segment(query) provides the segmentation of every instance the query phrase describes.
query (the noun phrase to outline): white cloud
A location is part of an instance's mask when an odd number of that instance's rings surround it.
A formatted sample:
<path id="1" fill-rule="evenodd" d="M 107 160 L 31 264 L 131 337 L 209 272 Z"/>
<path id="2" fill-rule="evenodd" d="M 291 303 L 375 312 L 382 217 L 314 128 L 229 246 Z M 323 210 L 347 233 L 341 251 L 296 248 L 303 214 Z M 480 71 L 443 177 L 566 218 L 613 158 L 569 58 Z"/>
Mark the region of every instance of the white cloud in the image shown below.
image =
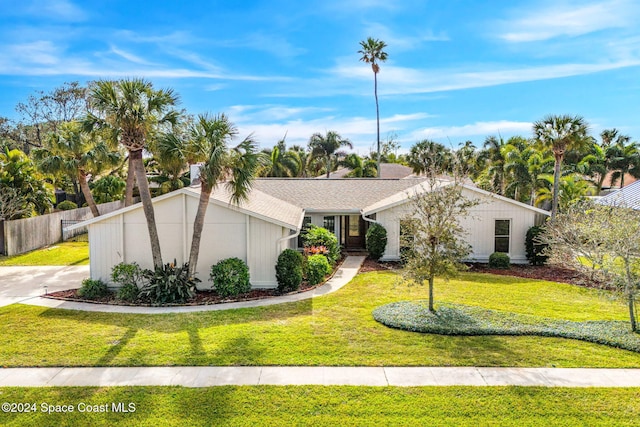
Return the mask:
<path id="1" fill-rule="evenodd" d="M 427 93 L 495 86 L 506 84 L 543 80 L 582 75 L 640 65 L 640 59 L 630 57 L 622 60 L 598 63 L 583 63 L 548 65 L 480 71 L 465 69 L 452 70 L 442 69 L 429 71 L 388 65 L 382 68 L 378 76 L 379 86 L 379 95 L 399 95 L 421 93 Z M 371 80 L 371 73 L 369 69 L 353 65 L 339 65 L 330 71 L 337 80 L 342 82 L 346 79 Z M 332 87 L 325 82 L 324 86 Z"/>
<path id="2" fill-rule="evenodd" d="M 541 41 L 563 36 L 573 37 L 611 28 L 620 28 L 635 24 L 635 19 L 638 13 L 637 3 L 632 0 L 608 0 L 584 4 L 584 2 L 551 2 L 547 8 L 538 6 L 533 10 L 518 10 L 513 13 L 514 17 L 502 23 L 504 29 L 499 37 L 509 42 L 524 42 Z"/>
<path id="3" fill-rule="evenodd" d="M 153 65 L 153 63 L 146 60 L 132 53 L 125 51 L 114 46 L 111 46 L 110 52 L 130 62 L 143 65 Z"/>
<path id="4" fill-rule="evenodd" d="M 374 34 L 376 38 L 384 41 L 388 46 L 387 50 L 398 51 L 417 49 L 421 44 L 428 42 L 441 41 L 449 41 L 449 37 L 444 33 L 435 34 L 432 30 L 413 32 L 413 35 L 407 35 L 399 36 L 387 26 L 380 23 L 370 23 L 365 26 L 363 33 L 367 35 Z M 403 33 L 410 32 L 405 27 Z"/>
<path id="5" fill-rule="evenodd" d="M 233 122 L 237 123 L 241 135 L 253 134 L 260 143 L 263 148 L 270 147 L 285 135 L 288 144 L 306 145 L 311 135 L 317 132 L 323 133 L 333 129 L 352 141 L 355 150 L 361 153 L 367 153 L 375 140 L 376 130 L 376 120 L 362 117 L 343 117 L 332 115 L 318 117 L 316 113 L 327 110 L 313 107 L 292 108 L 280 106 L 265 105 L 267 106 L 234 106 L 227 109 L 229 116 Z M 409 125 L 412 129 L 416 122 L 433 116 L 425 113 L 415 113 L 411 114 L 398 114 L 387 117 L 381 117 L 381 124 L 383 128 L 383 133 L 404 131 L 408 131 Z"/>
<path id="6" fill-rule="evenodd" d="M 490 135 L 511 135 L 516 134 L 529 135 L 531 132 L 532 123 L 528 122 L 520 122 L 501 120 L 503 121 L 477 122 L 461 126 L 427 127 L 412 132 L 410 138 L 414 140 L 431 139 L 442 139 L 480 136 L 484 137 Z"/>

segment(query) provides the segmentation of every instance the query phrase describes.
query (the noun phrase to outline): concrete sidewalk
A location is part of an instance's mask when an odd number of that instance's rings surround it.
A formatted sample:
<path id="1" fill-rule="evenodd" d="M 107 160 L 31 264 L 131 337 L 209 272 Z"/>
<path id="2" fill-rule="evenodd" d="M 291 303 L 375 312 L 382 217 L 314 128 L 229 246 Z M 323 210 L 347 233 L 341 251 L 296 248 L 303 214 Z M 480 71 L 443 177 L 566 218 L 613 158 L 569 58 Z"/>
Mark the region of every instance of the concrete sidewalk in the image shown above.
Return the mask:
<path id="1" fill-rule="evenodd" d="M 363 386 L 539 386 L 548 387 L 640 387 L 640 369 L 545 368 L 430 367 L 98 367 L 94 368 L 0 368 L 0 386 L 36 387 L 63 386 L 169 386 L 206 387 L 228 385 L 340 385 Z"/>
<path id="2" fill-rule="evenodd" d="M 120 313 L 149 314 L 180 313 L 227 310 L 231 309 L 264 306 L 299 301 L 321 296 L 334 292 L 343 287 L 355 277 L 365 259 L 365 256 L 347 256 L 332 278 L 324 284 L 311 291 L 275 297 L 259 300 L 208 305 L 160 307 L 122 306 L 116 305 L 85 303 L 38 297 L 23 298 L 17 301 L 24 304 L 47 307 L 97 312 Z M 77 283 L 67 283 L 65 288 L 55 290 L 69 289 L 80 286 L 79 280 Z M 88 267 L 86 273 L 83 278 L 88 277 Z M 42 295 L 41 291 L 34 295 Z"/>

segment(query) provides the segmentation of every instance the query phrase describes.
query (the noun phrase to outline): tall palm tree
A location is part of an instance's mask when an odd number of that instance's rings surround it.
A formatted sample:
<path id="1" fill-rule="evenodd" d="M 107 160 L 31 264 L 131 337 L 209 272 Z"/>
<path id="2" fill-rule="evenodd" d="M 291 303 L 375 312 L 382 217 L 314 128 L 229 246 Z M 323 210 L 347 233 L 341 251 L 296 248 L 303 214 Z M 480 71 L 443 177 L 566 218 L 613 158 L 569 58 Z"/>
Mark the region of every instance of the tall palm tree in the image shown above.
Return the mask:
<path id="1" fill-rule="evenodd" d="M 237 134 L 237 130 L 224 113 L 216 116 L 200 115 L 194 124 L 191 133 L 190 150 L 190 156 L 193 160 L 202 162 L 199 175 L 201 190 L 199 202 L 194 224 L 192 241 L 189 259 L 189 275 L 195 276 L 205 216 L 211 193 L 223 181 L 231 195 L 231 202 L 237 204 L 247 199 L 260 164 L 261 157 L 258 151 L 258 146 L 251 136 L 244 139 L 240 144 L 233 148 L 229 147 L 229 143 Z"/>
<path id="2" fill-rule="evenodd" d="M 340 136 L 336 131 L 328 131 L 324 136 L 320 133 L 316 133 L 312 135 L 309 141 L 309 147 L 311 148 L 313 156 L 325 160 L 326 176 L 328 179 L 332 170 L 333 159 L 346 155 L 347 154 L 339 150 L 342 147 L 348 147 L 352 150 L 353 146 L 349 140 Z"/>
<path id="3" fill-rule="evenodd" d="M 505 162 L 503 150 L 506 144 L 506 143 L 502 137 L 490 136 L 485 139 L 482 151 L 478 155 L 478 162 L 484 164 L 485 168 L 484 171 L 490 182 L 490 186 L 491 190 L 501 195 L 504 195 L 506 184 L 504 166 L 505 168 Z"/>
<path id="4" fill-rule="evenodd" d="M 429 140 L 422 140 L 411 147 L 408 156 L 408 163 L 416 174 L 424 174 L 431 177 L 451 171 L 453 160 L 453 156 L 450 150 L 442 144 Z"/>
<path id="5" fill-rule="evenodd" d="M 533 123 L 533 132 L 537 140 L 541 142 L 545 147 L 550 148 L 553 153 L 555 162 L 554 166 L 553 193 L 551 219 L 554 220 L 558 210 L 558 202 L 560 181 L 562 164 L 566 151 L 571 148 L 582 144 L 588 135 L 588 126 L 585 120 L 581 116 L 559 115 L 549 115 L 541 120 Z"/>
<path id="6" fill-rule="evenodd" d="M 388 55 L 384 50 L 387 46 L 384 41 L 370 37 L 366 40 L 360 42 L 361 49 L 357 52 L 362 55 L 360 60 L 371 65 L 374 76 L 374 93 L 376 105 L 377 135 L 377 177 L 380 178 L 380 156 L 381 150 L 380 131 L 379 107 L 377 89 L 377 75 L 380 69 L 379 62 L 386 62 Z"/>
<path id="7" fill-rule="evenodd" d="M 134 171 L 139 190 L 148 229 L 154 266 L 159 268 L 163 265 L 160 245 L 153 206 L 147 178 L 143 162 L 143 152 L 150 138 L 157 132 L 159 126 L 165 124 L 175 124 L 179 116 L 178 112 L 171 108 L 178 103 L 178 96 L 170 89 L 155 90 L 151 82 L 141 79 L 126 79 L 118 81 L 99 80 L 90 90 L 89 105 L 92 112 L 87 117 L 85 125 L 89 128 L 95 127 L 108 129 L 111 133 L 113 139 L 118 141 L 129 151 L 129 162 Z"/>
<path id="8" fill-rule="evenodd" d="M 111 151 L 108 146 L 97 133 L 84 133 L 80 122 L 67 122 L 59 125 L 56 132 L 49 135 L 44 144 L 45 148 L 33 150 L 33 155 L 39 168 L 44 172 L 56 175 L 67 175 L 77 180 L 83 195 L 94 217 L 100 216 L 100 214 L 89 187 L 87 180 L 88 176 L 98 174 L 107 167 L 116 165 L 120 160 L 119 153 Z"/>

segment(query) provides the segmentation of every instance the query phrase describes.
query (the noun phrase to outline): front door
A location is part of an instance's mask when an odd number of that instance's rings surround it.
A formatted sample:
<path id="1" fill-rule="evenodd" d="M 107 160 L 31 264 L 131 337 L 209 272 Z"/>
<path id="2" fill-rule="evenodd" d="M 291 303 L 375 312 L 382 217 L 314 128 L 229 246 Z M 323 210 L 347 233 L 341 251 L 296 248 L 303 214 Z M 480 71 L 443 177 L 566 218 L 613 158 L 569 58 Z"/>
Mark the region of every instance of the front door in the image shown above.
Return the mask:
<path id="1" fill-rule="evenodd" d="M 361 249 L 365 248 L 365 225 L 364 221 L 360 215 L 350 215 L 345 217 L 345 227 L 344 232 L 346 233 L 345 244 L 346 249 Z"/>

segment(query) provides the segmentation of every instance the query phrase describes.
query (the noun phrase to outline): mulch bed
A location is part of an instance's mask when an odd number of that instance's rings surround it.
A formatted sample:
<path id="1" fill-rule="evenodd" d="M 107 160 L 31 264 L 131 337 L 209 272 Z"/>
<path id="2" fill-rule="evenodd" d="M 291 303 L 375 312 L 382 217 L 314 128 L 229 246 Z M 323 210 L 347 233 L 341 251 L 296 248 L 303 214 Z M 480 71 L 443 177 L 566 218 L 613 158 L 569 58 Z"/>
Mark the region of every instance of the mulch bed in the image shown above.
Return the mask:
<path id="1" fill-rule="evenodd" d="M 592 280 L 585 274 L 575 270 L 549 265 L 540 266 L 522 265 L 513 264 L 509 269 L 501 269 L 489 268 L 487 264 L 474 263 L 467 265 L 470 267 L 469 271 L 483 273 L 544 280 L 572 284 L 585 287 L 603 289 L 608 289 L 606 285 Z M 371 259 L 367 258 L 360 272 L 396 270 L 403 268 L 401 262 L 377 262 Z"/>
<path id="2" fill-rule="evenodd" d="M 304 281 L 299 290 L 285 294 L 280 293 L 275 289 L 253 289 L 246 293 L 241 294 L 235 297 L 222 297 L 212 290 L 198 290 L 194 298 L 183 304 L 165 304 L 162 306 L 172 306 L 176 305 L 183 306 L 208 305 L 223 303 L 248 301 L 259 300 L 283 295 L 287 295 L 306 292 L 314 289 L 320 285 L 311 286 Z M 90 300 L 80 297 L 77 293 L 78 289 L 67 290 L 49 293 L 44 297 L 55 299 L 79 302 L 83 302 L 103 304 L 133 306 L 159 306 L 155 304 L 141 303 L 129 303 L 118 299 L 115 293 L 111 292 L 104 297 Z"/>

